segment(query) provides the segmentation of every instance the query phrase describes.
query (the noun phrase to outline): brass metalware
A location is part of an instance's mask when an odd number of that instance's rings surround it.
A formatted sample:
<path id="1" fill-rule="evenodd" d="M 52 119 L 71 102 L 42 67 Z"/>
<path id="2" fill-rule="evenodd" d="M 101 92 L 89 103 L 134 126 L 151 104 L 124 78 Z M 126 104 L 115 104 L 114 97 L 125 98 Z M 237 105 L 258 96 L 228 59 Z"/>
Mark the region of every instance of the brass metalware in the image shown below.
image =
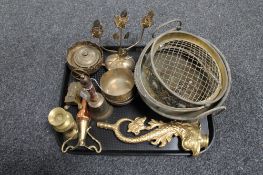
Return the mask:
<path id="1" fill-rule="evenodd" d="M 123 10 L 120 15 L 116 15 L 114 18 L 114 22 L 117 28 L 121 28 L 121 29 L 125 28 L 128 21 L 128 15 L 127 10 Z"/>
<path id="2" fill-rule="evenodd" d="M 181 144 L 183 149 L 187 151 L 192 151 L 192 156 L 198 156 L 202 148 L 208 147 L 209 143 L 209 139 L 208 135 L 202 135 L 200 126 L 201 127 L 199 122 L 192 122 L 192 123 L 172 121 L 168 123 L 165 123 L 161 121 L 157 121 L 152 119 L 147 125 L 145 125 L 146 117 L 138 117 L 133 120 L 126 118 L 119 119 L 115 124 L 111 124 L 103 122 L 98 122 L 96 127 L 112 130 L 115 134 L 118 139 L 123 142 L 132 144 L 144 142 L 149 142 L 154 145 L 158 145 L 160 147 L 164 147 L 167 143 L 171 141 L 173 136 L 177 136 L 181 138 Z M 121 133 L 120 126 L 125 122 L 130 122 L 128 126 L 128 132 L 134 133 L 137 137 L 127 137 Z M 138 136 L 143 130 L 149 131 L 148 133 Z"/>
<path id="3" fill-rule="evenodd" d="M 126 49 L 119 49 L 117 53 L 112 54 L 107 57 L 105 61 L 105 65 L 108 70 L 110 70 L 118 68 L 123 68 L 127 69 L 134 70 L 135 66 L 135 62 L 132 56 L 128 55 L 128 50 Z"/>
<path id="4" fill-rule="evenodd" d="M 81 69 L 86 72 L 85 73 L 89 75 L 94 73 L 101 67 L 103 60 L 103 53 L 100 47 L 95 44 L 88 41 L 82 41 L 74 44 L 68 49 L 67 54 L 67 62 L 71 70 L 76 69 Z"/>
<path id="5" fill-rule="evenodd" d="M 166 99 L 176 100 L 184 104 L 189 104 L 193 106 L 208 106 L 216 102 L 222 98 L 226 91 L 229 82 L 225 65 L 219 54 L 214 48 L 201 38 L 189 33 L 180 31 L 169 31 L 162 34 L 155 39 L 152 45 L 150 55 L 150 59 L 148 67 L 149 72 L 148 74 L 150 83 L 155 83 L 157 88 L 155 90 L 166 94 Z"/>
<path id="6" fill-rule="evenodd" d="M 65 153 L 69 150 L 74 150 L 81 147 L 85 148 L 89 150 L 94 151 L 97 153 L 100 153 L 102 149 L 101 144 L 95 137 L 91 135 L 90 131 L 91 127 L 89 126 L 90 122 L 91 119 L 90 119 L 87 108 L 87 101 L 84 99 L 82 99 L 82 108 L 77 114 L 77 118 L 78 132 L 77 136 L 78 140 L 77 144 L 73 146 L 68 144 L 73 140 L 75 139 L 75 135 L 74 137 L 71 137 L 63 142 L 61 149 L 62 152 Z M 94 145 L 87 145 L 86 143 L 87 135 L 99 146 L 97 147 Z"/>
<path id="7" fill-rule="evenodd" d="M 188 104 L 184 104 L 180 103 L 174 98 L 167 99 L 167 93 L 162 94 L 163 91 L 155 91 L 156 83 L 153 84 L 148 81 L 146 77 L 152 80 L 154 79 L 154 76 L 146 76 L 148 70 L 149 73 L 149 59 L 145 59 L 150 56 L 150 51 L 153 41 L 154 43 L 155 37 L 146 45 L 141 54 L 137 62 L 134 74 L 135 83 L 138 91 L 143 101 L 153 110 L 160 115 L 171 119 L 182 120 L 195 120 L 205 116 L 206 111 L 214 110 L 213 108 L 217 109 L 218 107 L 222 106 L 227 98 L 230 91 L 231 83 L 231 74 L 229 66 L 224 56 L 213 44 L 208 41 L 204 39 L 207 43 L 217 51 L 225 66 L 227 75 L 229 81 L 227 85 L 225 94 L 220 100 L 213 104 L 209 106 L 192 106 Z"/>
<path id="8" fill-rule="evenodd" d="M 106 99 L 111 103 L 115 105 L 123 105 L 129 103 L 133 98 L 134 92 L 134 84 L 133 73 L 128 69 L 120 68 L 116 68 L 118 69 L 114 69 L 110 70 L 103 74 L 100 80 L 100 86 L 103 93 Z"/>
<path id="9" fill-rule="evenodd" d="M 79 110 L 80 109 L 82 108 L 81 104 L 81 100 L 80 95 L 79 95 L 82 88 L 83 88 L 80 82 L 71 82 L 68 87 L 68 90 L 64 100 L 64 103 L 67 105 L 63 108 L 67 109 L 69 106 L 70 105 L 77 105 Z"/>
<path id="10" fill-rule="evenodd" d="M 81 97 L 84 98 L 88 101 L 89 111 L 92 119 L 96 120 L 97 121 L 105 120 L 110 117 L 113 111 L 113 108 L 105 99 L 100 93 L 96 92 L 96 90 L 91 80 L 88 76 L 82 74 L 81 77 L 81 82 L 84 88 L 83 94 L 84 93 L 85 95 L 85 91 L 89 93 L 89 95 L 83 96 Z"/>
<path id="11" fill-rule="evenodd" d="M 132 56 L 131 57 L 128 53 L 129 50 L 141 42 L 145 29 L 151 27 L 153 23 L 153 18 L 154 14 L 153 11 L 150 11 L 142 18 L 141 23 L 141 33 L 138 40 L 134 43 L 128 47 L 123 47 L 122 44 L 123 39 L 127 39 L 129 36 L 129 32 L 127 32 L 123 37 L 123 31 L 125 28 L 127 24 L 128 20 L 128 14 L 126 10 L 123 10 L 120 15 L 116 15 L 114 18 L 114 22 L 116 27 L 118 28 L 119 32 L 112 35 L 114 40 L 118 41 L 119 42 L 119 46 L 117 50 L 112 50 L 104 48 L 101 43 L 101 39 L 103 31 L 103 28 L 99 20 L 96 20 L 93 24 L 93 26 L 91 30 L 91 33 L 94 38 L 97 38 L 102 49 L 111 53 L 113 53 L 105 59 L 105 67 L 109 70 L 111 70 L 117 68 L 124 68 L 129 69 L 133 71 L 135 67 L 135 62 Z"/>
<path id="12" fill-rule="evenodd" d="M 76 138 L 78 132 L 77 127 L 77 125 L 71 114 L 63 109 L 63 108 L 58 107 L 51 110 L 48 116 L 48 120 L 49 124 L 53 127 L 55 131 L 62 133 L 66 139 L 71 138 Z"/>

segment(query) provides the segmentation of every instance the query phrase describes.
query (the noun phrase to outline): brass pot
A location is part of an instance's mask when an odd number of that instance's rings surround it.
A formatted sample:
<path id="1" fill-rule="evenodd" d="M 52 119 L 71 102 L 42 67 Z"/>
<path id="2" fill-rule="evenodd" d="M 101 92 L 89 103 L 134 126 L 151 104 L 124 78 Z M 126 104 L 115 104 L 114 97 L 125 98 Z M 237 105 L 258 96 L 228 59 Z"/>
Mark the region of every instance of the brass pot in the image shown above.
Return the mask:
<path id="1" fill-rule="evenodd" d="M 67 61 L 68 65 L 71 70 L 81 70 L 87 74 L 89 75 L 95 73 L 101 67 L 103 60 L 103 52 L 101 48 L 97 45 L 94 43 L 87 41 L 79 41 L 81 42 L 77 42 L 70 47 L 67 51 Z"/>
<path id="2" fill-rule="evenodd" d="M 127 104 L 132 101 L 133 97 L 134 83 L 133 73 L 129 69 L 121 68 L 118 68 L 110 70 L 103 74 L 100 80 L 100 84 L 102 92 L 103 93 L 105 98 L 111 103 L 115 105 L 123 105 Z"/>

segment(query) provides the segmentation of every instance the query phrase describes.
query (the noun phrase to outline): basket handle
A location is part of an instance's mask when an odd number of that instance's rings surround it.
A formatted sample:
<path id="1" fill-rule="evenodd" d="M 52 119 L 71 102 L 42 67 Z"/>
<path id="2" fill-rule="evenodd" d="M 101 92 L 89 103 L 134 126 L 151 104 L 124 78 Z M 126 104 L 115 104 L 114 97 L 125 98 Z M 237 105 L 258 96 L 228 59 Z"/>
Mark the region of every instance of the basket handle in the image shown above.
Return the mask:
<path id="1" fill-rule="evenodd" d="M 224 106 L 219 106 L 221 107 L 216 107 L 211 109 L 207 111 L 202 113 L 196 117 L 196 120 L 200 120 L 202 118 L 210 115 L 214 115 L 215 113 L 218 114 L 226 109 L 226 107 Z"/>
<path id="2" fill-rule="evenodd" d="M 172 19 L 174 20 L 171 20 L 162 24 L 158 27 L 157 27 L 153 33 L 152 34 L 152 38 L 155 38 L 155 34 L 158 32 L 159 32 L 160 29 L 170 24 L 171 23 L 178 23 L 178 25 L 176 27 L 169 30 L 167 31 L 177 31 L 181 30 L 182 24 L 181 20 L 177 19 Z"/>

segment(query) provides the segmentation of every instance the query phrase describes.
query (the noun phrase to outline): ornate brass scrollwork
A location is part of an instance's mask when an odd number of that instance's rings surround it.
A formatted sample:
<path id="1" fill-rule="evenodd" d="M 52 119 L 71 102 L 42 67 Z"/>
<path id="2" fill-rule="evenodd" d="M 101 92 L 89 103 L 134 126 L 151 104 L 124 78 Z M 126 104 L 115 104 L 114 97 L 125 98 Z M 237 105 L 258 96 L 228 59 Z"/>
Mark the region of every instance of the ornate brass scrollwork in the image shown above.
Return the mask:
<path id="1" fill-rule="evenodd" d="M 172 121 L 168 123 L 165 123 L 161 121 L 157 121 L 153 119 L 145 126 L 146 117 L 138 117 L 133 120 L 126 118 L 119 119 L 115 124 L 111 124 L 103 122 L 98 122 L 97 125 L 100 128 L 108 129 L 113 130 L 117 138 L 123 142 L 128 143 L 139 143 L 147 141 L 154 145 L 158 145 L 159 147 L 163 147 L 169 142 L 170 142 L 173 136 L 177 136 L 181 138 L 182 148 L 187 151 L 192 151 L 194 157 L 200 155 L 201 148 L 205 148 L 209 145 L 209 140 L 208 135 L 201 134 L 200 122 L 189 123 L 185 122 Z M 126 132 L 131 132 L 135 134 L 135 135 L 139 135 L 142 130 L 152 130 L 145 134 L 131 138 L 132 137 L 127 137 L 122 134 L 120 130 L 120 125 L 125 122 L 130 122 L 128 126 L 128 131 Z"/>

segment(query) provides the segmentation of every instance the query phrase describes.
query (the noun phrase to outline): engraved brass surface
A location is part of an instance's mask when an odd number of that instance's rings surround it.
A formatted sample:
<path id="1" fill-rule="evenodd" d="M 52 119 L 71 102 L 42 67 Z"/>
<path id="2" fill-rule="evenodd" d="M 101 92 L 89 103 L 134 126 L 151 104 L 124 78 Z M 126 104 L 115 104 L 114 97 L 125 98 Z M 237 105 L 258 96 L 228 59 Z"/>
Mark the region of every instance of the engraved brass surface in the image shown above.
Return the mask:
<path id="1" fill-rule="evenodd" d="M 76 69 L 82 69 L 85 73 L 89 75 L 94 73 L 101 67 L 103 59 L 103 53 L 100 47 L 93 43 L 88 41 L 80 41 L 82 42 L 77 42 L 70 47 L 67 51 L 67 62 L 71 70 Z"/>
<path id="2" fill-rule="evenodd" d="M 133 98 L 133 92 L 134 84 L 133 74 L 129 69 L 117 68 L 118 69 L 114 69 L 110 70 L 103 74 L 100 80 L 100 85 L 104 95 L 107 100 L 114 103 L 115 102 L 118 104 L 122 104 L 122 103 L 126 104 L 126 102 Z"/>
<path id="3" fill-rule="evenodd" d="M 145 125 L 146 117 L 138 117 L 133 120 L 126 118 L 119 119 L 115 124 L 111 124 L 103 122 L 98 122 L 96 127 L 113 130 L 117 138 L 121 141 L 127 143 L 134 143 L 149 142 L 154 145 L 158 145 L 159 147 L 163 147 L 169 142 L 170 142 L 173 136 L 177 136 L 181 138 L 182 148 L 187 151 L 192 151 L 192 156 L 198 156 L 202 148 L 208 147 L 209 141 L 208 135 L 201 134 L 200 122 L 189 123 L 185 122 L 172 121 L 168 123 L 165 123 L 161 121 L 157 121 L 152 119 L 147 125 Z M 120 125 L 125 122 L 130 122 L 128 126 L 128 132 L 134 133 L 137 137 L 127 137 L 122 134 L 120 130 Z M 148 130 L 149 132 L 145 134 L 138 136 L 142 130 Z"/>

